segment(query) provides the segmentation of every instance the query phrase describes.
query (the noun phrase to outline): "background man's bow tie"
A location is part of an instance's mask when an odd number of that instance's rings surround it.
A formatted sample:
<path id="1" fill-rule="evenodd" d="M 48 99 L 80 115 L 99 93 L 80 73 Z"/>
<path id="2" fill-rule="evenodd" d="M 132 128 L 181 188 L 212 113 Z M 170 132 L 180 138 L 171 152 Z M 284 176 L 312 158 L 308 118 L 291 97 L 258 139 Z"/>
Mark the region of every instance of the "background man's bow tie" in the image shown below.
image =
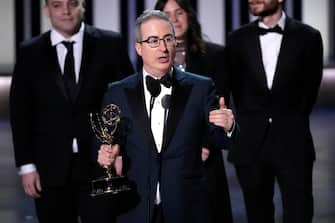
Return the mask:
<path id="1" fill-rule="evenodd" d="M 281 27 L 277 25 L 275 27 L 267 29 L 260 27 L 258 27 L 258 31 L 259 35 L 264 35 L 268 33 L 273 32 L 281 34 L 283 34 L 283 31 Z"/>

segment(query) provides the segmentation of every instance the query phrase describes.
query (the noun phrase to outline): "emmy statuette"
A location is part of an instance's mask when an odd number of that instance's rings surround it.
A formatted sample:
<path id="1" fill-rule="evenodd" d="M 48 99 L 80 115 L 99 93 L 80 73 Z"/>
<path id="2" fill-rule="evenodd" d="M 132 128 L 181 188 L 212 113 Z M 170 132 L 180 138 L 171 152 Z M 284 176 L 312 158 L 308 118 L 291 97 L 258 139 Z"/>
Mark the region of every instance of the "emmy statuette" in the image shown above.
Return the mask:
<path id="1" fill-rule="evenodd" d="M 114 137 L 116 131 L 121 120 L 120 117 L 121 112 L 118 106 L 114 104 L 108 104 L 103 110 L 101 114 L 93 113 L 90 114 L 90 120 L 92 129 L 96 137 L 100 142 L 104 144 L 113 145 Z M 91 182 L 92 189 L 91 194 L 92 197 L 103 195 L 110 194 L 114 195 L 119 193 L 131 190 L 130 184 L 129 183 L 125 176 L 121 175 L 121 176 L 116 175 L 112 165 L 105 168 L 105 176 L 102 177 Z"/>

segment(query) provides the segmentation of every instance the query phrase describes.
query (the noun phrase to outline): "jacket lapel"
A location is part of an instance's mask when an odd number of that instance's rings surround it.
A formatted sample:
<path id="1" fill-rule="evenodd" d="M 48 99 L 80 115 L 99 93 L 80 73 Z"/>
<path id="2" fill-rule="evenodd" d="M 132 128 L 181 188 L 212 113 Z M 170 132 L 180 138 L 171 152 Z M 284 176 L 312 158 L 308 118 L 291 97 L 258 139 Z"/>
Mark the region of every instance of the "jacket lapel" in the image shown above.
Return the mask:
<path id="1" fill-rule="evenodd" d="M 277 62 L 274 78 L 272 87 L 272 91 L 274 91 L 278 86 L 280 84 L 280 80 L 282 79 L 286 72 L 282 71 L 285 70 L 285 66 L 286 67 L 291 65 L 289 64 L 293 62 L 290 60 L 292 53 L 292 49 L 296 49 L 296 39 L 294 33 L 294 24 L 293 24 L 291 19 L 287 17 L 286 18 L 286 22 L 283 35 L 282 42 L 281 44 Z"/>
<path id="2" fill-rule="evenodd" d="M 258 25 L 258 20 L 257 20 L 252 23 L 250 28 L 251 30 L 250 35 L 250 39 L 247 40 L 247 49 L 249 49 L 247 58 L 251 58 L 251 63 L 249 64 L 256 75 L 256 79 L 257 78 L 264 88 L 268 89 L 267 85 L 266 74 L 262 58 L 262 53 L 261 49 L 260 40 L 257 29 Z"/>
<path id="3" fill-rule="evenodd" d="M 95 59 L 95 50 L 94 52 L 95 46 L 95 42 L 94 31 L 90 26 L 85 24 L 84 34 L 83 39 L 83 45 L 81 63 L 80 67 L 79 76 L 78 87 L 76 100 L 78 100 L 83 84 L 86 80 L 88 74 L 91 73 L 91 67 L 95 62 L 94 57 Z"/>
<path id="4" fill-rule="evenodd" d="M 70 100 L 67 94 L 63 80 L 62 75 L 61 69 L 59 64 L 57 55 L 56 46 L 52 46 L 51 44 L 50 37 L 50 31 L 43 36 L 44 40 L 44 45 L 43 49 L 46 51 L 41 55 L 45 55 L 42 59 L 45 72 L 46 75 L 50 75 L 55 81 L 56 84 L 59 89 L 61 94 L 66 100 L 66 101 L 70 102 Z"/>
<path id="5" fill-rule="evenodd" d="M 171 140 L 174 135 L 176 129 L 183 114 L 192 88 L 191 84 L 185 82 L 184 80 L 186 76 L 185 73 L 184 73 L 180 71 L 176 68 L 174 68 L 173 77 L 173 86 L 170 104 L 169 114 L 168 114 L 166 130 L 164 131 L 162 152 L 164 152 L 167 148 Z"/>
<path id="6" fill-rule="evenodd" d="M 143 85 L 143 75 L 141 71 L 136 77 L 137 78 L 136 83 L 132 86 L 128 88 L 124 89 L 129 103 L 131 113 L 134 118 L 135 123 L 134 126 L 135 126 L 142 129 L 144 134 L 145 140 L 150 146 L 150 148 L 155 148 L 155 152 L 157 152 L 156 144 L 155 144 L 153 135 L 150 126 L 148 114 L 146 109 L 144 92 Z"/>
<path id="7" fill-rule="evenodd" d="M 164 131 L 163 139 L 162 152 L 164 152 L 168 146 L 173 136 L 182 116 L 190 93 L 193 86 L 185 81 L 186 74 L 180 71 L 175 68 L 173 74 L 173 86 L 171 98 L 169 111 L 167 120 L 167 124 Z M 150 126 L 148 115 L 146 110 L 145 101 L 144 91 L 143 86 L 143 75 L 141 71 L 136 78 L 138 78 L 133 86 L 125 89 L 126 96 L 129 102 L 130 109 L 134 118 L 135 122 L 135 126 L 141 127 L 143 130 L 144 136 L 150 147 L 156 150 L 153 152 L 157 152 L 156 144 L 155 144 L 153 135 Z"/>

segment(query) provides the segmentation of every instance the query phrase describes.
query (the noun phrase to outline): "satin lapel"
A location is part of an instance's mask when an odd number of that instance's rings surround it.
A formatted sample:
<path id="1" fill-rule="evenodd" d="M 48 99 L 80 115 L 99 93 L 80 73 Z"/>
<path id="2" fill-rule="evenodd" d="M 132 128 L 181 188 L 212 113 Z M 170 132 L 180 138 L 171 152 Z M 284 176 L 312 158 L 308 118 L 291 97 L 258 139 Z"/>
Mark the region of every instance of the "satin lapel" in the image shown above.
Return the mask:
<path id="1" fill-rule="evenodd" d="M 80 92 L 82 88 L 84 81 L 86 81 L 87 75 L 89 75 L 91 72 L 90 66 L 95 62 L 94 57 L 95 59 L 94 52 L 95 47 L 94 44 L 94 37 L 92 32 L 93 32 L 88 25 L 85 25 L 85 29 L 84 33 L 83 42 L 82 57 L 81 62 L 79 75 L 78 88 L 76 100 L 78 100 L 79 95 L 80 97 Z M 96 61 L 97 64 L 100 61 Z M 91 74 L 94 75 L 94 74 L 95 73 Z"/>
<path id="2" fill-rule="evenodd" d="M 165 133 L 163 137 L 163 144 L 162 151 L 165 152 L 173 136 L 183 114 L 192 88 L 192 85 L 187 83 L 183 81 L 186 77 L 184 73 L 180 71 L 175 68 L 174 71 L 174 80 L 172 92 L 169 112 L 168 116 L 166 129 Z"/>
<path id="3" fill-rule="evenodd" d="M 62 75 L 61 69 L 59 64 L 57 55 L 56 46 L 52 46 L 51 44 L 50 37 L 50 31 L 44 38 L 45 45 L 44 50 L 45 48 L 45 53 L 42 54 L 45 55 L 42 59 L 42 66 L 44 66 L 44 70 L 46 75 L 51 75 L 54 79 L 56 84 L 60 90 L 60 92 L 65 99 L 69 102 L 70 102 L 69 98 L 66 91 L 63 80 Z"/>
<path id="4" fill-rule="evenodd" d="M 134 118 L 134 124 L 135 128 L 140 128 L 142 129 L 138 132 L 143 132 L 146 139 L 145 141 L 150 145 L 153 145 L 149 147 L 152 148 L 156 148 L 155 152 L 156 150 L 157 152 L 156 144 L 155 144 L 153 135 L 150 126 L 148 115 L 146 108 L 145 102 L 145 98 L 144 94 L 142 73 L 138 73 L 138 80 L 134 87 L 124 89 L 129 103 L 131 113 Z"/>
<path id="5" fill-rule="evenodd" d="M 280 79 L 282 79 L 285 74 L 286 73 L 282 71 L 286 69 L 284 68 L 291 65 L 289 64 L 292 63 L 291 57 L 292 53 L 292 51 L 297 47 L 295 47 L 297 39 L 294 34 L 293 28 L 294 29 L 293 25 L 290 19 L 286 17 L 286 22 L 283 36 L 279 54 L 278 57 L 275 73 L 272 87 L 272 91 L 273 91 L 277 88 L 279 83 L 280 83 Z"/>
<path id="6" fill-rule="evenodd" d="M 251 24 L 250 30 L 251 30 L 249 38 L 247 40 L 247 49 L 249 49 L 247 57 L 250 62 L 249 66 L 252 67 L 252 73 L 255 73 L 256 77 L 260 82 L 264 88 L 268 88 L 267 85 L 266 75 L 263 63 L 262 56 L 260 41 L 259 35 L 258 35 L 257 31 L 258 21 L 256 21 Z"/>

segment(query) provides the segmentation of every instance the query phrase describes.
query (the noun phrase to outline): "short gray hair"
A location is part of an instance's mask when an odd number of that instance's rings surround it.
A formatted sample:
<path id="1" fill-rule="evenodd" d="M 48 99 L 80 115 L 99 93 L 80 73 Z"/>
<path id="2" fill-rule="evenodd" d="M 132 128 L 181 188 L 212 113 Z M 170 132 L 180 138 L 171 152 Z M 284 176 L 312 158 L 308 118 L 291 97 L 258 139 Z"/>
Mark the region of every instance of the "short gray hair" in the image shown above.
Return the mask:
<path id="1" fill-rule="evenodd" d="M 143 23 L 149 20 L 154 19 L 160 19 L 166 21 L 170 27 L 170 28 L 172 32 L 173 36 L 175 36 L 175 31 L 172 23 L 167 15 L 163 12 L 159 10 L 145 10 L 137 19 L 135 23 L 135 34 L 136 42 L 138 42 L 142 41 L 141 26 Z"/>
<path id="2" fill-rule="evenodd" d="M 85 4 L 85 0 L 79 0 L 84 4 Z M 45 0 L 45 4 L 48 4 L 48 1 L 50 0 Z"/>

